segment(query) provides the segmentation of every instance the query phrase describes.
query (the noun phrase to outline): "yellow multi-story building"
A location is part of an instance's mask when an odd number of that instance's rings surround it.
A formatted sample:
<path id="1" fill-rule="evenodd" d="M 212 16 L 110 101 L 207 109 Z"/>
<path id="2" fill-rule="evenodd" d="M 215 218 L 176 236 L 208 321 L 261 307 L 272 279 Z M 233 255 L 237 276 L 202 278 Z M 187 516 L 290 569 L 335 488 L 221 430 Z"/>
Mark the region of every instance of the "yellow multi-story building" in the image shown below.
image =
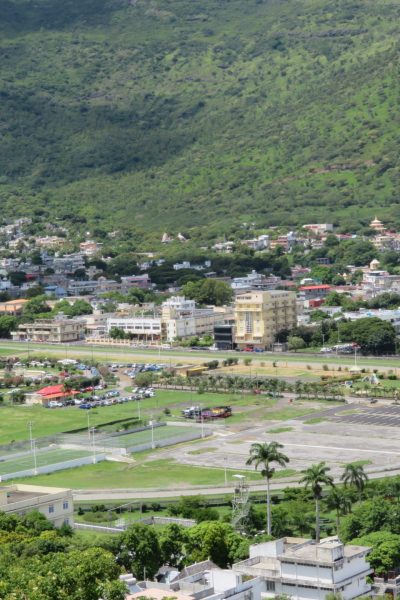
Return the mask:
<path id="1" fill-rule="evenodd" d="M 294 293 L 285 291 L 275 290 L 271 291 L 252 291 L 237 295 L 235 303 L 235 342 L 240 349 L 251 348 L 268 349 L 272 347 L 278 333 L 285 329 L 289 330 L 297 325 L 296 297 Z"/>

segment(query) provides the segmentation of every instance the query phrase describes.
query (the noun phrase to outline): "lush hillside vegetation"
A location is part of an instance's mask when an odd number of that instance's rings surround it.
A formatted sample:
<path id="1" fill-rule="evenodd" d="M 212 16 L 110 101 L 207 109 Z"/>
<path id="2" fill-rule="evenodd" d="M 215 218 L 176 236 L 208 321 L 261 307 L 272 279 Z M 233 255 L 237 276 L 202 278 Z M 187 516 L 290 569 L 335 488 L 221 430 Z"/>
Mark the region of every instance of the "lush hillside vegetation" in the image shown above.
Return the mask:
<path id="1" fill-rule="evenodd" d="M 376 211 L 390 223 L 400 225 L 399 185 L 399 28 L 400 4 L 391 0 L 60 0 L 1 0 L 0 31 L 0 197 L 4 216 L 29 213 L 75 221 L 80 228 L 133 230 L 137 239 L 151 230 L 181 232 L 212 238 L 244 221 L 254 221 L 260 227 L 332 219 L 344 229 L 364 225 Z"/>

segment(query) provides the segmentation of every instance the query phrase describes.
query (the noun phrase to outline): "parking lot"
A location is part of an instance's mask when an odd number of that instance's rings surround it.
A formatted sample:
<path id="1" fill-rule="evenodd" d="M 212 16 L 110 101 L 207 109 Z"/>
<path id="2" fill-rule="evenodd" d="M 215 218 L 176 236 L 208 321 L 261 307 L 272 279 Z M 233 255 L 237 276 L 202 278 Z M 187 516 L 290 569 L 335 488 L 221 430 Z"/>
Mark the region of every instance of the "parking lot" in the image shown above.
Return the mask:
<path id="1" fill-rule="evenodd" d="M 291 476 L 297 478 L 299 473 L 313 463 L 324 461 L 330 466 L 334 477 L 339 478 L 346 463 L 361 461 L 367 473 L 378 472 L 385 474 L 400 468 L 400 448 L 398 444 L 398 436 L 400 421 L 400 406 L 378 406 L 342 405 L 313 412 L 311 420 L 309 415 L 283 422 L 266 422 L 238 432 L 217 432 L 218 438 L 200 442 L 195 447 L 201 452 L 193 453 L 194 448 L 164 451 L 168 456 L 182 463 L 215 467 L 225 467 L 232 471 L 247 468 L 245 464 L 252 443 L 276 440 L 284 445 L 284 451 L 290 459 L 288 467 L 297 472 Z"/>

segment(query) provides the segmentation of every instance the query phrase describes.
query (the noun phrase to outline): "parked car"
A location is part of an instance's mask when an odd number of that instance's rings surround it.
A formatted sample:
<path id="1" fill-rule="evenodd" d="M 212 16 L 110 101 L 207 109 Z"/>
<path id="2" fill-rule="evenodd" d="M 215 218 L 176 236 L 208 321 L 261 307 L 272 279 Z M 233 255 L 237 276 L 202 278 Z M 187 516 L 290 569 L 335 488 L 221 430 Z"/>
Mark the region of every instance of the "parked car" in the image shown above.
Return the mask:
<path id="1" fill-rule="evenodd" d="M 58 401 L 49 401 L 48 406 L 48 408 L 55 408 L 62 407 L 64 406 L 62 402 Z"/>
<path id="2" fill-rule="evenodd" d="M 88 403 L 83 403 L 79 405 L 79 408 L 82 409 L 88 410 L 92 408 L 92 405 Z"/>

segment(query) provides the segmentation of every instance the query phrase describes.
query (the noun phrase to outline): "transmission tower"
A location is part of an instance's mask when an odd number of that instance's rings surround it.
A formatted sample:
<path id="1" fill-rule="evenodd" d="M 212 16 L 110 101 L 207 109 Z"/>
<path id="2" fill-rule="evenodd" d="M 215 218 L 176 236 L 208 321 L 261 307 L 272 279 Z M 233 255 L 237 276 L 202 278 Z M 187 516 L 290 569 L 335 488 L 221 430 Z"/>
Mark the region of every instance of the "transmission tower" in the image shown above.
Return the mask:
<path id="1" fill-rule="evenodd" d="M 249 487 L 246 481 L 246 477 L 238 474 L 233 476 L 236 480 L 234 494 L 232 501 L 232 515 L 231 524 L 237 531 L 243 532 L 246 530 L 247 520 L 250 508 L 249 497 Z"/>

